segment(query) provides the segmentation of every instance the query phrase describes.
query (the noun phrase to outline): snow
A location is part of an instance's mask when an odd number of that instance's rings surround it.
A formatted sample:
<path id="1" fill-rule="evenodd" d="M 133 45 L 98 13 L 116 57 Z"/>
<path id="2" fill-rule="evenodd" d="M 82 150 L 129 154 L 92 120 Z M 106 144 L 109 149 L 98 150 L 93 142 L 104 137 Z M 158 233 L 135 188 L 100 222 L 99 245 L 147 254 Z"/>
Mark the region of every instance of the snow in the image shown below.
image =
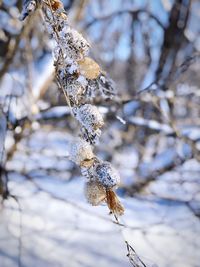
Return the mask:
<path id="1" fill-rule="evenodd" d="M 175 170 L 160 177 L 159 181 L 152 182 L 149 189 L 158 195 L 151 194 L 138 198 L 132 198 L 128 197 L 120 199 L 125 207 L 125 214 L 119 221 L 126 226 L 122 227 L 113 223 L 113 219 L 108 213 L 108 208 L 104 205 L 93 207 L 88 204 L 84 196 L 84 177 L 78 177 L 71 179 L 73 165 L 66 157 L 61 159 L 66 153 L 71 135 L 53 128 L 49 134 L 44 126 L 28 136 L 29 142 L 22 141 L 18 147 L 18 151 L 8 165 L 9 175 L 9 187 L 11 194 L 17 196 L 19 200 L 19 205 L 12 197 L 4 202 L 4 207 L 1 211 L 0 222 L 0 261 L 2 267 L 15 267 L 20 253 L 22 266 L 33 267 L 37 266 L 44 267 L 49 266 L 70 267 L 89 266 L 93 267 L 94 263 L 98 262 L 98 267 L 126 267 L 130 266 L 126 256 L 127 252 L 124 239 L 129 241 L 143 261 L 150 266 L 156 265 L 160 267 L 194 267 L 199 265 L 199 255 L 200 241 L 198 237 L 200 232 L 199 218 L 195 217 L 191 209 L 183 202 L 190 200 L 195 195 L 191 205 L 194 210 L 198 211 L 199 196 L 194 194 L 198 191 L 193 179 L 187 179 L 192 175 L 186 170 L 193 170 L 197 180 L 200 167 L 196 160 L 188 160 L 179 171 Z M 136 166 L 137 156 L 130 164 L 129 168 Z M 173 159 L 174 153 L 169 150 L 167 158 Z M 169 199 L 163 200 L 162 198 L 172 198 L 175 196 L 177 200 L 173 202 Z M 125 151 L 121 155 L 121 160 L 125 159 L 126 155 Z M 153 166 L 158 169 L 160 159 Z M 180 187 L 181 179 L 187 181 Z M 180 175 L 182 170 L 184 175 Z"/>

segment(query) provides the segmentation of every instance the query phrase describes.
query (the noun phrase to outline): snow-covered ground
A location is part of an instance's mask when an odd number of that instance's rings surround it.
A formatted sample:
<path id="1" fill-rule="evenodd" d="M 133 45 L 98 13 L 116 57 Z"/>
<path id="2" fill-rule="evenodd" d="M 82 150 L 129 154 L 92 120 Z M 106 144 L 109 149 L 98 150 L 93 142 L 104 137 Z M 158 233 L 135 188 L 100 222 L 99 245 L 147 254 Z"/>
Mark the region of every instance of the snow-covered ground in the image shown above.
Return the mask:
<path id="1" fill-rule="evenodd" d="M 199 235 L 200 231 L 200 224 L 199 219 L 186 201 L 191 201 L 198 209 L 199 201 L 197 183 L 193 183 L 199 179 L 200 164 L 193 160 L 187 161 L 179 170 L 163 175 L 159 180 L 150 184 L 149 189 L 157 195 L 147 194 L 137 198 L 121 198 L 126 210 L 121 222 L 125 227 L 116 224 L 108 213 L 106 206 L 94 207 L 89 206 L 84 197 L 84 179 L 75 174 L 76 178 L 71 179 L 73 164 L 66 159 L 69 136 L 66 132 L 42 126 L 35 131 L 18 145 L 18 149 L 13 158 L 7 165 L 9 172 L 9 184 L 10 193 L 18 198 L 18 203 L 13 197 L 6 200 L 1 211 L 0 222 L 0 267 L 14 267 L 18 266 L 31 267 L 81 267 L 85 266 L 90 267 L 96 266 L 101 267 L 127 267 L 131 265 L 128 260 L 125 240 L 129 241 L 141 258 L 148 266 L 171 267 L 199 267 L 200 257 L 199 253 L 200 245 Z M 167 199 L 177 195 L 177 201 L 167 200 L 158 197 L 158 195 Z M 180 180 L 182 176 L 182 187 Z"/>

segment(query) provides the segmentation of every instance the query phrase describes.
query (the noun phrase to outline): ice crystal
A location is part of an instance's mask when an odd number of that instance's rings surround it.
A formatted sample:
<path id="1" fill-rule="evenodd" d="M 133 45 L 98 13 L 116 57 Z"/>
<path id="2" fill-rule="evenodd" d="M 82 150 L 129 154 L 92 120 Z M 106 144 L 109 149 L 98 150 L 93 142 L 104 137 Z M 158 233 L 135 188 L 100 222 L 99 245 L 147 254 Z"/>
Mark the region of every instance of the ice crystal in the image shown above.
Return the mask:
<path id="1" fill-rule="evenodd" d="M 87 87 L 86 85 L 86 90 L 85 95 L 86 99 L 90 100 L 91 101 L 96 97 L 97 97 L 99 92 L 98 87 L 98 82 L 95 80 L 89 80 L 88 83 Z"/>
<path id="2" fill-rule="evenodd" d="M 82 35 L 75 30 L 72 29 L 71 32 L 72 39 L 71 41 L 77 49 L 77 50 L 82 52 L 85 57 L 88 54 L 90 45 L 89 44 L 83 37 Z"/>
<path id="3" fill-rule="evenodd" d="M 67 70 L 69 74 L 73 74 L 77 73 L 77 65 L 74 63 L 69 65 Z"/>
<path id="4" fill-rule="evenodd" d="M 86 167 L 81 167 L 81 172 L 82 176 L 83 176 L 88 180 L 93 181 L 91 180 L 95 180 L 94 177 L 94 171 L 92 165 L 90 168 Z"/>

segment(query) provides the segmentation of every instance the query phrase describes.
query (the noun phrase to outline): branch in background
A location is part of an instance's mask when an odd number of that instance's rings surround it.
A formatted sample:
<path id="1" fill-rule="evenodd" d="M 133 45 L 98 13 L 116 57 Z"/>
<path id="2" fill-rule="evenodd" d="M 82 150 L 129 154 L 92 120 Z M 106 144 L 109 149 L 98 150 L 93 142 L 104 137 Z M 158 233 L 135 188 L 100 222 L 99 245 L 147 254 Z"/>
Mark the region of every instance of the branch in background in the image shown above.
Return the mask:
<path id="1" fill-rule="evenodd" d="M 188 160 L 192 158 L 192 155 L 190 155 L 184 158 L 179 157 L 181 156 L 176 155 L 172 161 L 168 164 L 162 168 L 161 168 L 149 173 L 149 174 L 144 177 L 140 176 L 139 178 L 138 176 L 137 182 L 131 185 L 127 186 L 122 186 L 122 188 L 129 196 L 133 196 L 140 193 L 143 190 L 152 182 L 157 180 L 161 175 L 167 172 L 171 171 L 176 168 L 180 166 Z"/>
<path id="2" fill-rule="evenodd" d="M 86 29 L 90 27 L 94 24 L 100 21 L 108 20 L 114 18 L 112 17 L 120 16 L 125 14 L 129 14 L 136 19 L 137 19 L 138 15 L 142 13 L 144 13 L 148 15 L 149 17 L 150 18 L 156 21 L 159 26 L 163 29 L 165 29 L 164 25 L 162 23 L 158 18 L 148 11 L 149 10 L 143 9 L 136 10 L 124 9 L 126 10 L 117 11 L 107 15 L 100 17 L 93 18 L 91 21 L 84 26 L 84 29 Z"/>
<path id="3" fill-rule="evenodd" d="M 161 50 L 161 54 L 160 59 L 156 73 L 156 77 L 160 80 L 162 80 L 162 82 L 166 87 L 169 83 L 169 81 L 173 75 L 176 67 L 175 64 L 178 52 L 184 40 L 184 31 L 187 25 L 188 20 L 190 11 L 191 1 L 192 0 L 179 0 L 174 2 L 172 9 L 170 13 L 169 21 L 169 25 L 165 31 L 164 34 L 164 39 L 163 44 Z"/>
<path id="4" fill-rule="evenodd" d="M 140 101 L 140 99 L 144 96 L 145 98 L 145 93 L 159 94 L 159 91 L 163 91 L 162 90 L 165 89 L 164 91 L 168 91 L 166 89 L 169 89 L 170 85 L 168 88 L 165 88 L 165 84 L 161 84 L 159 80 L 160 79 L 156 79 L 146 87 L 136 92 L 134 96 L 131 98 L 126 100 L 118 101 L 120 102 L 118 103 L 123 105 L 133 101 L 136 100 Z M 187 57 L 177 68 L 177 69 L 174 73 L 173 79 L 169 81 L 171 81 L 171 83 L 175 82 L 179 79 L 181 75 L 187 71 L 190 66 L 200 59 L 200 53 L 198 52 L 196 53 L 195 53 L 191 56 Z M 163 93 L 164 95 L 164 92 Z M 166 95 L 167 97 L 167 94 Z"/>
<path id="5" fill-rule="evenodd" d="M 5 56 L 5 60 L 2 67 L 1 66 L 0 73 L 0 81 L 3 76 L 9 69 L 9 68 L 13 61 L 15 56 L 16 52 L 18 49 L 20 42 L 24 36 L 24 34 L 25 36 L 30 29 L 33 25 L 33 18 L 32 16 L 28 18 L 27 19 L 27 23 L 22 26 L 22 29 L 19 34 L 15 36 L 12 40 L 14 41 L 14 44 L 10 41 L 7 54 Z"/>

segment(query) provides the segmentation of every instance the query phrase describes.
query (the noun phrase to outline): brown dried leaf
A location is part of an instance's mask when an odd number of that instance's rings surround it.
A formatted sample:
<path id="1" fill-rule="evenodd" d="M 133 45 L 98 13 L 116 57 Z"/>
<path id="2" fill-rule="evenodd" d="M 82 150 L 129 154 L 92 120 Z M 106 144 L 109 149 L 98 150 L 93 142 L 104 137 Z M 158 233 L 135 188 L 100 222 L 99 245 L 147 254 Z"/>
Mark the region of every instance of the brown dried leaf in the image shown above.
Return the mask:
<path id="1" fill-rule="evenodd" d="M 120 216 L 124 214 L 124 208 L 120 202 L 116 194 L 116 193 L 111 190 L 106 190 L 106 199 L 108 207 L 112 213 L 118 216 Z"/>
<path id="2" fill-rule="evenodd" d="M 85 78 L 90 79 L 96 79 L 99 75 L 101 72 L 101 70 L 98 64 L 92 59 L 88 57 L 85 57 L 84 59 L 78 62 L 79 66 L 80 72 Z"/>
<path id="3" fill-rule="evenodd" d="M 54 11 L 55 11 L 60 8 L 61 10 L 63 7 L 63 5 L 61 1 L 57 0 L 51 0 L 50 3 L 51 1 L 51 6 Z"/>

